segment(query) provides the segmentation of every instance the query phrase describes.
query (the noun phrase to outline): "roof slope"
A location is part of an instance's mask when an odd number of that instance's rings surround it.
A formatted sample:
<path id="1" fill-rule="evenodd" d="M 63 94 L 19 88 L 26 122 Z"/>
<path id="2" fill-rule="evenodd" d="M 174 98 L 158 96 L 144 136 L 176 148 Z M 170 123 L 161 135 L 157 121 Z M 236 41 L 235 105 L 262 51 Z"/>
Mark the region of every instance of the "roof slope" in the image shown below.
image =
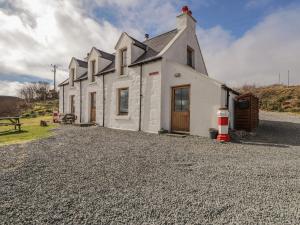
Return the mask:
<path id="1" fill-rule="evenodd" d="M 143 42 L 143 44 L 147 45 L 148 47 L 147 51 L 139 57 L 136 61 L 131 64 L 134 65 L 153 59 L 157 58 L 156 57 L 164 48 L 175 36 L 178 32 L 178 31 L 179 30 L 175 29 L 173 30 L 172 30 L 154 37 Z"/>
<path id="2" fill-rule="evenodd" d="M 94 47 L 95 49 L 96 50 L 100 53 L 102 57 L 111 61 L 114 61 L 115 57 L 115 55 L 108 53 Z"/>
<path id="3" fill-rule="evenodd" d="M 88 67 L 88 63 L 86 61 L 80 60 L 76 58 L 74 58 L 78 63 L 79 67 L 87 68 Z"/>
<path id="4" fill-rule="evenodd" d="M 143 43 L 148 46 L 152 49 L 157 52 L 160 52 L 175 36 L 178 32 L 178 31 L 179 30 L 175 29 L 173 30 L 172 30 L 154 37 L 144 41 Z"/>

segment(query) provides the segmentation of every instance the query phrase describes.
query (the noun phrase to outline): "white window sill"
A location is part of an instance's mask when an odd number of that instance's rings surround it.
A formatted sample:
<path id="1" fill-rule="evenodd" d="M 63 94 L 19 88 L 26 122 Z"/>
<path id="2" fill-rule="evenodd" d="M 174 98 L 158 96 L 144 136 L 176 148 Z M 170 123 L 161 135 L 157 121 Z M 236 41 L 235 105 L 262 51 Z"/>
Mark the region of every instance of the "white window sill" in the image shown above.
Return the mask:
<path id="1" fill-rule="evenodd" d="M 98 83 L 95 81 L 91 82 L 90 81 L 89 85 L 96 85 Z"/>
<path id="2" fill-rule="evenodd" d="M 119 78 L 123 79 L 121 78 L 126 78 L 130 76 L 127 74 L 123 74 L 125 75 L 119 75 Z"/>
<path id="3" fill-rule="evenodd" d="M 130 120 L 130 116 L 128 115 L 116 115 L 115 118 L 117 120 Z"/>

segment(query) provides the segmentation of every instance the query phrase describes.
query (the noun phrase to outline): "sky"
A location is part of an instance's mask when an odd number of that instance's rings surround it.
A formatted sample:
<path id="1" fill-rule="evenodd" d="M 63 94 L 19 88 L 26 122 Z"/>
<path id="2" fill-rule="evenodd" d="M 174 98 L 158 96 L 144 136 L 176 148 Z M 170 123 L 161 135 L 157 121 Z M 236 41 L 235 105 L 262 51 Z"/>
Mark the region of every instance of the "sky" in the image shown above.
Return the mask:
<path id="1" fill-rule="evenodd" d="M 238 87 L 246 84 L 265 85 L 279 83 L 279 73 L 281 83 L 287 84 L 288 69 L 290 73 L 290 84 L 300 84 L 300 0 L 163 0 L 19 0 L 0 0 L 0 95 L 17 95 L 17 91 L 23 84 L 41 80 L 51 82 L 53 78 L 51 64 L 58 64 L 57 79 L 59 83 L 68 77 L 68 66 L 72 57 L 84 58 L 93 46 L 110 53 L 114 52 L 114 47 L 122 32 L 125 31 L 138 40 L 143 40 L 144 34 L 149 33 L 151 37 L 175 28 L 176 16 L 180 14 L 181 6 L 188 5 L 197 21 L 197 34 L 208 72 L 209 76 L 222 82 L 232 87 Z"/>

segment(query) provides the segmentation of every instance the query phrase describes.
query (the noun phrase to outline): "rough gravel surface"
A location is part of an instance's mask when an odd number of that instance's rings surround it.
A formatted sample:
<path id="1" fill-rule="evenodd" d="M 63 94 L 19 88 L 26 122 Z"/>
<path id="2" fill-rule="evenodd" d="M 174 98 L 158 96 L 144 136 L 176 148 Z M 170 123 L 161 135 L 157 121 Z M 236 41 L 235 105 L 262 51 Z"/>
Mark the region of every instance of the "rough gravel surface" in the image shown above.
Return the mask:
<path id="1" fill-rule="evenodd" d="M 189 136 L 185 138 L 172 137 L 161 135 L 115 130 L 98 127 L 81 128 L 70 126 L 64 126 L 59 129 L 56 136 L 25 144 L 0 147 L 0 224 L 169 224 L 300 224 L 300 117 L 290 115 L 261 113 L 261 125 L 256 134 L 235 143 L 221 144 L 205 138 Z"/>

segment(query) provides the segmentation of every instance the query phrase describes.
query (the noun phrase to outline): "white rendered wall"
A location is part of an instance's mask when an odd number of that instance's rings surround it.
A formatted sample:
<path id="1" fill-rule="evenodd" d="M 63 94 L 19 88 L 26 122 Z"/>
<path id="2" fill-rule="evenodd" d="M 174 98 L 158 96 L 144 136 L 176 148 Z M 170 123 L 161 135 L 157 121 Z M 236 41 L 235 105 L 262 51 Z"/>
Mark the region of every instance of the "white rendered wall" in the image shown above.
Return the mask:
<path id="1" fill-rule="evenodd" d="M 121 76 L 116 73 L 113 73 L 105 75 L 105 123 L 105 127 L 128 130 L 139 130 L 139 118 L 140 96 L 140 66 L 136 66 L 134 67 L 128 68 L 128 75 Z M 142 90 L 142 117 L 141 130 L 149 132 L 153 132 L 157 133 L 160 128 L 160 114 L 161 110 L 160 99 L 161 79 L 160 62 L 143 65 L 143 76 L 142 81 L 143 85 Z M 119 88 L 125 88 L 129 87 L 129 110 L 128 115 L 118 115 L 118 98 L 117 94 Z M 148 75 L 152 72 L 158 72 L 158 75 L 152 76 Z"/>
<path id="2" fill-rule="evenodd" d="M 171 131 L 171 103 L 172 87 L 180 85 L 190 85 L 190 134 L 194 135 L 205 136 L 209 136 L 209 128 L 217 128 L 217 110 L 224 104 L 224 100 L 222 100 L 222 89 L 220 83 L 204 75 L 197 72 L 188 66 L 182 65 L 171 61 L 163 60 L 163 65 L 162 69 L 163 73 L 162 82 L 162 128 Z M 175 73 L 180 73 L 180 77 L 174 77 Z"/>

